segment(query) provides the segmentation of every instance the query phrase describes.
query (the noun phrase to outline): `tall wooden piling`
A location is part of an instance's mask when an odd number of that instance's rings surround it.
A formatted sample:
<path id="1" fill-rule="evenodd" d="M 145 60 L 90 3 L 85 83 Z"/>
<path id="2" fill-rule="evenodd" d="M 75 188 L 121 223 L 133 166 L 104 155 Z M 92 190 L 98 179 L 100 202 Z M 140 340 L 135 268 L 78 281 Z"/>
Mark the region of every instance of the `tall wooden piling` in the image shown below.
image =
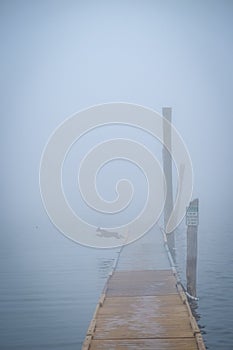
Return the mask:
<path id="1" fill-rule="evenodd" d="M 191 296 L 196 297 L 197 294 L 196 291 L 197 259 L 197 240 L 198 222 L 199 218 L 198 217 L 198 199 L 194 199 L 190 204 L 187 210 L 186 214 L 187 234 L 187 250 L 186 271 L 187 287 L 187 291 Z"/>
<path id="2" fill-rule="evenodd" d="M 165 146 L 163 146 L 163 165 L 164 175 L 166 180 L 167 192 L 164 209 L 164 227 L 165 231 L 168 221 L 173 209 L 173 195 L 172 172 L 172 160 L 171 155 Z M 171 129 L 170 125 L 164 122 L 163 125 L 163 139 L 165 144 L 171 149 Z M 172 233 L 167 234 L 167 241 L 169 249 L 174 259 L 175 256 L 175 241 L 174 232 L 170 232 Z M 171 124 L 172 111 L 171 107 L 164 107 L 162 110 L 163 117 Z"/>

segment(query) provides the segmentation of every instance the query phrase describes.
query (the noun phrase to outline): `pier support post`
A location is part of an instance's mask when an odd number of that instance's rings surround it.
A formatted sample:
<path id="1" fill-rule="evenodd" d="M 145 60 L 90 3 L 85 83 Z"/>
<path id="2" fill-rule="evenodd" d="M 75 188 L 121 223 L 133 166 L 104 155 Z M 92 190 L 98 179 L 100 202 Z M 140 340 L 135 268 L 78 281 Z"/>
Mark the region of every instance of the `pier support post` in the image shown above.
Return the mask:
<path id="1" fill-rule="evenodd" d="M 187 288 L 187 292 L 192 296 L 196 297 L 196 281 L 197 259 L 197 240 L 198 222 L 199 218 L 198 217 L 198 198 L 192 201 L 187 209 L 186 215 L 187 235 L 187 251 L 186 270 Z"/>
<path id="2" fill-rule="evenodd" d="M 170 216 L 173 209 L 173 195 L 172 172 L 172 160 L 171 156 L 169 152 L 165 146 L 163 146 L 163 165 L 164 175 L 166 180 L 167 192 L 164 209 L 164 227 L 165 231 Z M 167 123 L 163 123 L 163 137 L 164 143 L 171 147 L 171 127 Z M 169 249 L 173 258 L 175 258 L 175 241 L 174 232 L 170 232 L 172 233 L 167 234 L 167 241 Z M 163 107 L 162 110 L 163 117 L 171 124 L 172 111 L 171 107 Z"/>

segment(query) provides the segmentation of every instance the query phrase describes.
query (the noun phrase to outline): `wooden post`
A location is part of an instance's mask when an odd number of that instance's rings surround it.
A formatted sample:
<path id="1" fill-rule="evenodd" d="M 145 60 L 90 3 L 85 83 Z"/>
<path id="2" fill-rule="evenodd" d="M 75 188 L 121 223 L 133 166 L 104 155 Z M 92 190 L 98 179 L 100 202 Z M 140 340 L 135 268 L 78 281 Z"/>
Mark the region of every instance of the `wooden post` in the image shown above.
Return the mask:
<path id="1" fill-rule="evenodd" d="M 186 215 L 187 235 L 187 250 L 186 271 L 187 287 L 187 291 L 191 296 L 196 297 L 196 280 L 197 258 L 197 242 L 198 220 L 198 198 L 192 201 L 187 209 Z"/>
<path id="2" fill-rule="evenodd" d="M 166 228 L 168 221 L 173 209 L 173 195 L 172 172 L 172 160 L 171 156 L 169 152 L 165 146 L 163 146 L 163 165 L 164 175 L 166 180 L 167 192 L 164 209 L 164 230 Z M 171 149 L 171 129 L 169 125 L 163 123 L 163 136 L 164 144 L 168 145 Z M 168 246 L 173 258 L 175 258 L 175 241 L 174 232 L 170 232 L 172 233 L 167 234 L 167 240 Z M 163 117 L 171 123 L 172 109 L 169 107 L 164 107 L 162 110 Z"/>
<path id="3" fill-rule="evenodd" d="M 183 163 L 181 163 L 179 168 L 179 172 L 180 176 L 179 175 L 180 188 L 181 194 L 184 188 L 183 183 L 183 182 L 185 170 L 185 164 Z M 177 227 L 179 225 L 178 220 L 180 209 L 180 200 L 178 200 L 176 204 L 177 206 L 177 210 L 176 223 Z M 176 198 L 182 198 L 178 196 L 178 185 L 177 188 Z M 182 194 L 181 195 L 182 197 Z"/>

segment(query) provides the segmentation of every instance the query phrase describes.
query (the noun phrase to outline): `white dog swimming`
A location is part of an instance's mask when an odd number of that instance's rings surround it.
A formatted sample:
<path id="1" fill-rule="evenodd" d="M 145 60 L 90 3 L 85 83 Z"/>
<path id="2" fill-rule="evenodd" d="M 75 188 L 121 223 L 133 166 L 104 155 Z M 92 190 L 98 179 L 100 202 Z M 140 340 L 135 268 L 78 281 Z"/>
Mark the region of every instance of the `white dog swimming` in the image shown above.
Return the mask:
<path id="1" fill-rule="evenodd" d="M 123 238 L 125 237 L 117 232 L 111 232 L 103 229 L 102 230 L 99 226 L 96 231 L 100 233 L 97 234 L 97 236 L 102 237 L 109 238 L 113 237 L 119 239 Z"/>

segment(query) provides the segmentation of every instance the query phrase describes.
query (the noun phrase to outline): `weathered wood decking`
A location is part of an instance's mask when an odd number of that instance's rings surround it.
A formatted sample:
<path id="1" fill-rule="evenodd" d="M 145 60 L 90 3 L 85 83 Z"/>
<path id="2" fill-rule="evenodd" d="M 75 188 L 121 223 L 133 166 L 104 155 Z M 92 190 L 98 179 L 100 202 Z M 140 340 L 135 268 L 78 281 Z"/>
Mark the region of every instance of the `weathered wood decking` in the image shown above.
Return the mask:
<path id="1" fill-rule="evenodd" d="M 93 317 L 83 345 L 83 350 L 116 350 L 131 349 L 188 350 L 205 349 L 199 329 L 192 315 L 186 296 L 177 282 L 175 269 L 170 264 L 161 233 L 155 229 L 133 244 L 124 247 L 120 255 L 118 263 L 112 274 L 110 275 Z"/>

